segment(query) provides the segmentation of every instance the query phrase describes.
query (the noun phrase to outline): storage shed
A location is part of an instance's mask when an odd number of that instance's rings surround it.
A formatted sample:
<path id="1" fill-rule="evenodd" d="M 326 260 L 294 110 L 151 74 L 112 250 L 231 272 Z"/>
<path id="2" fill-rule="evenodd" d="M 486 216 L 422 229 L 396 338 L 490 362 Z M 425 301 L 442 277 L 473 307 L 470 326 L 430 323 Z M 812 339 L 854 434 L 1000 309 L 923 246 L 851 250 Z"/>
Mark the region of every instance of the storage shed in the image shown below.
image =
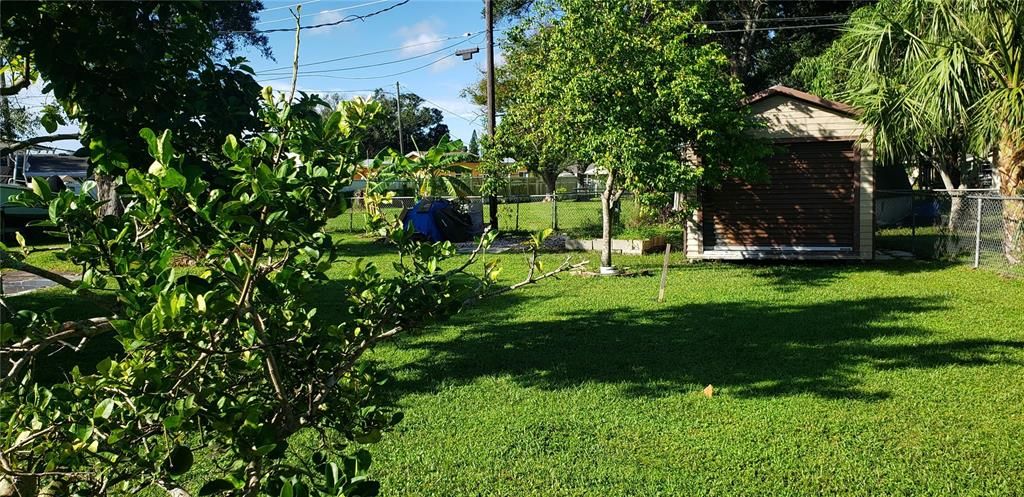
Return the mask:
<path id="1" fill-rule="evenodd" d="M 686 253 L 690 259 L 739 259 L 868 260 L 873 257 L 873 155 L 869 137 L 850 106 L 783 86 L 775 86 L 748 98 L 746 103 L 767 125 L 756 132 L 770 139 L 777 151 L 766 162 L 768 182 L 753 184 L 735 180 L 701 193 L 700 207 L 686 224 Z"/>

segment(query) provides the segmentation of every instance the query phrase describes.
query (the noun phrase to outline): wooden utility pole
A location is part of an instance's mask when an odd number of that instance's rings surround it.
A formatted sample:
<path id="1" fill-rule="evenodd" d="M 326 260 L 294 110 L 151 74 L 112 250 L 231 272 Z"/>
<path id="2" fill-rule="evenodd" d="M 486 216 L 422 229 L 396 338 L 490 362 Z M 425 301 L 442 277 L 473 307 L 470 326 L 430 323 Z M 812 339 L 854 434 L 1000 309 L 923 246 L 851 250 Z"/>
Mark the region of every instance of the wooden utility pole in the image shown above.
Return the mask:
<path id="1" fill-rule="evenodd" d="M 487 125 L 488 134 L 493 142 L 495 132 L 496 118 L 495 85 L 494 64 L 493 19 L 493 0 L 485 0 L 486 43 L 487 47 L 486 77 L 487 107 L 488 118 Z M 497 196 L 492 194 L 489 199 L 490 221 L 491 229 L 498 230 L 498 201 Z"/>
<path id="2" fill-rule="evenodd" d="M 397 121 L 398 137 L 400 153 L 404 156 L 404 148 L 402 132 L 401 115 L 401 100 L 400 82 L 396 82 L 396 102 L 397 108 L 396 117 Z"/>

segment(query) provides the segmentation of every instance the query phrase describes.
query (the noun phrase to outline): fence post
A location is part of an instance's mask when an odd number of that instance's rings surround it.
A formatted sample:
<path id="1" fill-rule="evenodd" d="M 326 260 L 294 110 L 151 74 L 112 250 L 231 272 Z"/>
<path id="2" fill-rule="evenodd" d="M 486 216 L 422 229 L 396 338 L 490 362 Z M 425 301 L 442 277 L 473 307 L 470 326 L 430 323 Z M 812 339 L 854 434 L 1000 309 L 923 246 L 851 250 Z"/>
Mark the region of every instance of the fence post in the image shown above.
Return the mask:
<path id="1" fill-rule="evenodd" d="M 516 226 L 515 230 L 518 231 L 520 230 L 520 222 L 519 224 L 520 216 L 520 203 L 517 199 L 515 202 L 516 210 Z"/>
<path id="2" fill-rule="evenodd" d="M 558 210 L 557 205 L 558 203 L 557 198 L 557 194 L 552 194 L 552 229 L 556 231 L 558 230 Z"/>
<path id="3" fill-rule="evenodd" d="M 973 267 L 978 268 L 980 264 L 981 235 L 982 215 L 983 197 L 978 196 L 977 201 L 976 230 L 975 231 L 975 247 Z"/>

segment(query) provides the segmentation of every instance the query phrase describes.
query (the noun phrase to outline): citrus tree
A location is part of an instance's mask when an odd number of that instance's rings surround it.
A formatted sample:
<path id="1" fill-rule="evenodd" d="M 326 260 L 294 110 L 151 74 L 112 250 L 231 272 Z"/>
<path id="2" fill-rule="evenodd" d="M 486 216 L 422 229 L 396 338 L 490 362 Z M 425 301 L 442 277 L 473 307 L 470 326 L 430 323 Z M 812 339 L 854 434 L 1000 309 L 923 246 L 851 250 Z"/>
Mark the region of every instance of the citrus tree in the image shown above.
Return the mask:
<path id="1" fill-rule="evenodd" d="M 331 284 L 338 317 L 327 323 L 307 297 L 327 283 L 326 271 L 339 259 L 339 250 L 324 224 L 347 207 L 343 188 L 351 182 L 364 130 L 380 107 L 374 102 L 341 102 L 333 112 L 321 113 L 322 99 L 302 96 L 294 103 L 265 89 L 259 116 L 267 131 L 247 137 L 227 136 L 219 152 L 206 158 L 212 167 L 199 167 L 176 150 L 173 132 L 141 131 L 151 159 L 148 166 L 124 170 L 125 206 L 123 215 L 99 215 L 88 184 L 82 193 L 52 192 L 40 181 L 21 202 L 49 205 L 49 226 L 71 242 L 60 256 L 84 268 L 80 283 L 57 279 L 94 304 L 96 317 L 59 322 L 52 313 L 14 309 L 0 329 L 0 495 L 83 495 L 128 494 L 155 487 L 174 495 L 375 496 L 379 487 L 366 473 L 371 460 L 363 445 L 376 442 L 402 416 L 376 401 L 377 376 L 360 357 L 379 342 L 394 338 L 427 321 L 445 317 L 486 294 L 508 290 L 493 288 L 497 268 L 489 263 L 479 275 L 468 271 L 494 234 L 484 235 L 477 250 L 456 265 L 444 263 L 456 253 L 451 244 L 416 244 L 394 219 L 378 219 L 379 233 L 403 255 L 387 275 L 372 264 L 351 260 L 347 276 Z M 102 360 L 82 363 L 59 380 L 43 379 L 44 358 L 61 351 L 82 362 L 102 352 Z M 26 263 L 17 248 L 0 247 L 4 264 L 47 275 Z M 523 285 L 567 269 L 568 264 L 539 275 L 537 263 Z M 192 468 L 197 460 L 205 461 L 200 472 Z"/>

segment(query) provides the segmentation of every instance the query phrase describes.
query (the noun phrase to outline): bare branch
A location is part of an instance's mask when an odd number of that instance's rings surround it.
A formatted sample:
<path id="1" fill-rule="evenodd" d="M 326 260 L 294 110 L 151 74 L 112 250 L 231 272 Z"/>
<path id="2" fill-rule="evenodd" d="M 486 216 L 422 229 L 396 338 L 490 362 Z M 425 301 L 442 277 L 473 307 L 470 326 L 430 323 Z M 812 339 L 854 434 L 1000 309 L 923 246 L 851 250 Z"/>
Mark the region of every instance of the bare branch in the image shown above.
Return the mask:
<path id="1" fill-rule="evenodd" d="M 0 154 L 8 154 L 43 143 L 46 143 L 56 141 L 74 139 L 79 139 L 80 135 L 77 133 L 61 133 L 51 135 L 34 137 L 18 142 L 16 142 L 0 148 Z"/>

